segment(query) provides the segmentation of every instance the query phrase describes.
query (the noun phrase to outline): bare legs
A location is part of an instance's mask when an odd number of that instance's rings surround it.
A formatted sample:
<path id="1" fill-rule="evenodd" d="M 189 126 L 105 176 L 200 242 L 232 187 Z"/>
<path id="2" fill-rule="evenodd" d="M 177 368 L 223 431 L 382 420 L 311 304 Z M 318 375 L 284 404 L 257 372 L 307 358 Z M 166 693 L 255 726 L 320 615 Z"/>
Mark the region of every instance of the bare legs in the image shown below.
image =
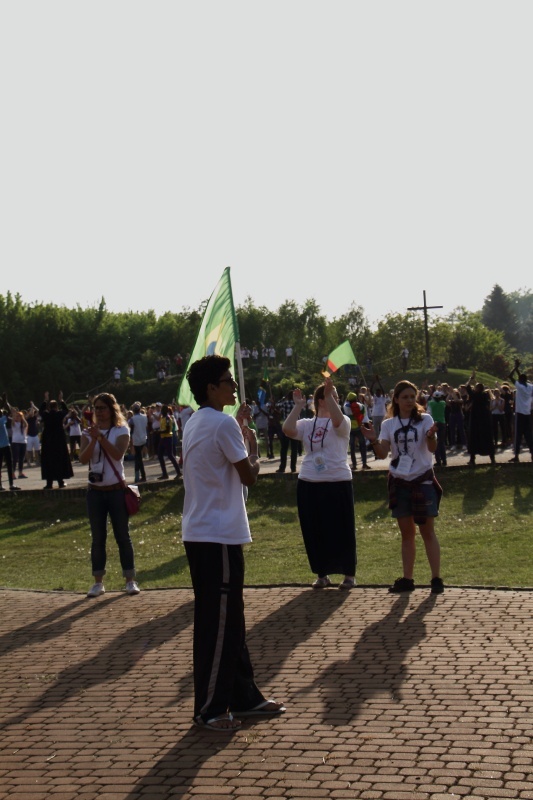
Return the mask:
<path id="1" fill-rule="evenodd" d="M 397 520 L 401 532 L 402 540 L 402 554 L 403 574 L 405 578 L 412 579 L 414 570 L 416 551 L 416 526 L 413 517 L 402 517 Z M 423 540 L 432 575 L 432 578 L 440 576 L 440 546 L 434 530 L 434 518 L 428 516 L 425 523 L 418 526 Z"/>

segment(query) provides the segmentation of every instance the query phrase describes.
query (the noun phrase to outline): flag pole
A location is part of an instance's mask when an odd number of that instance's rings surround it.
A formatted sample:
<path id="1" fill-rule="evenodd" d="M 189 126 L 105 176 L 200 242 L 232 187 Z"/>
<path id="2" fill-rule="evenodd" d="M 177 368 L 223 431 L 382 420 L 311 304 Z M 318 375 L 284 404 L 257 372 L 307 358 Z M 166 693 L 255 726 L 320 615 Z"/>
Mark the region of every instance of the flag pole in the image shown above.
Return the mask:
<path id="1" fill-rule="evenodd" d="M 237 367 L 238 376 L 239 392 L 239 396 L 241 404 L 245 402 L 245 394 L 244 375 L 241 351 L 240 344 L 237 340 L 235 343 L 235 356 Z"/>

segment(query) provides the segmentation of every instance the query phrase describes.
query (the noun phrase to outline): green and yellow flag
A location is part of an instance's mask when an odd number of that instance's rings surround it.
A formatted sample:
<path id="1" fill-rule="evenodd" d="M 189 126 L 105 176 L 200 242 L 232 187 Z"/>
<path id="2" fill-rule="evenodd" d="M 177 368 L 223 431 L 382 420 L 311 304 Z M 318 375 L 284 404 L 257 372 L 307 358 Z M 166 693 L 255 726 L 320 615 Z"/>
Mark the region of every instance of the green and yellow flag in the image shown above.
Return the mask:
<path id="1" fill-rule="evenodd" d="M 349 364 L 357 365 L 357 360 L 348 339 L 332 351 L 328 358 L 326 368 L 322 373 L 326 377 L 330 377 L 331 373 L 335 372 L 342 366 Z"/>
<path id="2" fill-rule="evenodd" d="M 199 407 L 194 399 L 186 377 L 186 373 L 190 364 L 207 355 L 219 355 L 227 357 L 231 361 L 230 369 L 235 376 L 235 344 L 239 339 L 238 325 L 233 302 L 229 267 L 227 267 L 210 298 L 201 324 L 195 346 L 190 357 L 185 374 L 180 387 L 177 399 L 178 404 L 190 406 L 195 409 Z M 240 405 L 238 401 L 234 407 L 225 407 L 225 413 L 234 414 Z"/>

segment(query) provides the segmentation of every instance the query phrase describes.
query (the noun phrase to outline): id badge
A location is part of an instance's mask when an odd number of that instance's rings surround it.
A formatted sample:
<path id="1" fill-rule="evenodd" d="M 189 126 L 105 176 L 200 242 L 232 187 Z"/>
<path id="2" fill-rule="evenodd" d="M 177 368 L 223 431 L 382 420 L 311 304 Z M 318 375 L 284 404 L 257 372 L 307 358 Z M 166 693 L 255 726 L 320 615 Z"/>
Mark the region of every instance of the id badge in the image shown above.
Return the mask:
<path id="1" fill-rule="evenodd" d="M 321 452 L 313 455 L 313 462 L 315 470 L 320 473 L 327 469 L 326 461 L 324 456 Z"/>
<path id="2" fill-rule="evenodd" d="M 400 456 L 398 464 L 396 468 L 396 474 L 398 475 L 405 476 L 409 475 L 412 466 L 413 460 L 409 455 L 404 454 Z"/>

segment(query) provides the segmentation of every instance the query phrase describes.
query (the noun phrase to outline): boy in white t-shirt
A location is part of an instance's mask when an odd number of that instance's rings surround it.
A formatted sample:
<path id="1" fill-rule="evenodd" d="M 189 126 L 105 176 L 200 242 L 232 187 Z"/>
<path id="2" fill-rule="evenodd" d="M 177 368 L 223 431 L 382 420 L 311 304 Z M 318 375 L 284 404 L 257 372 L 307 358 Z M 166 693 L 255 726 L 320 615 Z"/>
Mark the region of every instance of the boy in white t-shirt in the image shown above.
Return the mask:
<path id="1" fill-rule="evenodd" d="M 286 709 L 281 703 L 265 699 L 256 685 L 245 639 L 244 605 L 243 601 L 244 563 L 242 545 L 251 540 L 242 487 L 256 483 L 259 467 L 255 432 L 244 423 L 251 410 L 243 404 L 236 418 L 223 413 L 224 406 L 235 406 L 237 384 L 231 375 L 229 359 L 214 354 L 196 361 L 188 370 L 187 379 L 199 408 L 189 420 L 184 431 L 182 447 L 185 495 L 182 525 L 183 539 L 190 569 L 195 598 L 193 657 L 195 696 L 194 720 L 196 724 L 227 733 L 236 732 L 242 723 L 232 716 L 269 716 L 281 713 Z M 245 440 L 251 450 L 248 455 Z"/>

